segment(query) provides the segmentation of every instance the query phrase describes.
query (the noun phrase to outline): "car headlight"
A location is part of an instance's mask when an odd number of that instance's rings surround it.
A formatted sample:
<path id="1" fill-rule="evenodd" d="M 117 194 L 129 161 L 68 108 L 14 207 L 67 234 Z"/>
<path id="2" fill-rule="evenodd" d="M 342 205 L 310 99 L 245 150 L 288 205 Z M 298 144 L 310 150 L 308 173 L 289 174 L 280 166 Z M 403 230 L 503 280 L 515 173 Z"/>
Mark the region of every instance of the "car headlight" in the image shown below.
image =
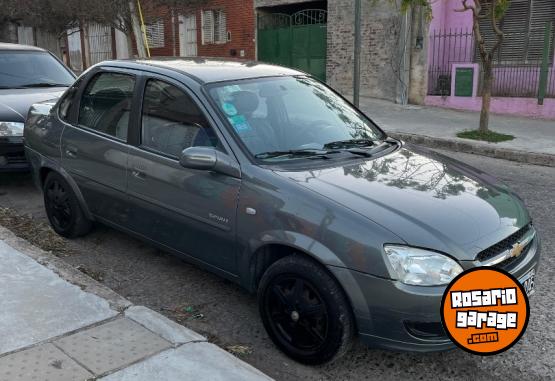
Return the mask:
<path id="1" fill-rule="evenodd" d="M 23 135 L 24 123 L 16 122 L 1 122 L 0 120 L 0 137 L 22 136 Z"/>
<path id="2" fill-rule="evenodd" d="M 435 252 L 406 246 L 390 245 L 385 245 L 384 249 L 386 257 L 389 262 L 389 270 L 392 278 L 406 284 L 412 285 L 431 286 L 446 285 L 463 271 L 462 267 L 455 261 L 449 257 Z"/>

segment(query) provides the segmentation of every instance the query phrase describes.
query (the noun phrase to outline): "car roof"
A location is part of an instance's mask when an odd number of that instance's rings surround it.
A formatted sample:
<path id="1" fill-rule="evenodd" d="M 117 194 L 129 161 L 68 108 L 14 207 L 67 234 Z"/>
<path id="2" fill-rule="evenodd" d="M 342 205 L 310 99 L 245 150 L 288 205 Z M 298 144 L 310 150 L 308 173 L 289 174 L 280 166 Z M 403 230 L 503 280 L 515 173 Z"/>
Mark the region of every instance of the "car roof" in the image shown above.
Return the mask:
<path id="1" fill-rule="evenodd" d="M 204 83 L 265 77 L 302 75 L 307 74 L 300 71 L 276 65 L 267 64 L 254 61 L 238 60 L 229 60 L 213 58 L 193 57 L 195 58 L 175 57 L 109 61 L 102 62 L 100 65 L 124 67 L 138 69 L 145 69 L 145 66 L 151 70 L 154 68 L 160 68 L 172 70 L 187 75 L 202 84 Z"/>
<path id="2" fill-rule="evenodd" d="M 47 50 L 38 47 L 29 45 L 25 45 L 9 43 L 1 43 L 0 41 L 0 51 L 2 50 L 23 51 L 40 51 L 44 52 Z"/>

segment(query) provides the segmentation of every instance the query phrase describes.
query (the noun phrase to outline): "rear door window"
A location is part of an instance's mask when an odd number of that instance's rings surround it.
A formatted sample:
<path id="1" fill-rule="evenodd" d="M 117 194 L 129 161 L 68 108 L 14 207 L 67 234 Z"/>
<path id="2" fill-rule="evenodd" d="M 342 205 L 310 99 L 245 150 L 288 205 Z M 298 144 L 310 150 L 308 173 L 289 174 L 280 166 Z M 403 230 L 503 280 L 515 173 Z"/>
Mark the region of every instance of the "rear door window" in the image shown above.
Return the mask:
<path id="1" fill-rule="evenodd" d="M 135 84 L 135 77 L 127 74 L 102 72 L 98 74 L 90 80 L 82 96 L 79 108 L 78 124 L 82 126 L 116 138 L 123 141 L 127 141 L 127 135 L 133 95 Z"/>

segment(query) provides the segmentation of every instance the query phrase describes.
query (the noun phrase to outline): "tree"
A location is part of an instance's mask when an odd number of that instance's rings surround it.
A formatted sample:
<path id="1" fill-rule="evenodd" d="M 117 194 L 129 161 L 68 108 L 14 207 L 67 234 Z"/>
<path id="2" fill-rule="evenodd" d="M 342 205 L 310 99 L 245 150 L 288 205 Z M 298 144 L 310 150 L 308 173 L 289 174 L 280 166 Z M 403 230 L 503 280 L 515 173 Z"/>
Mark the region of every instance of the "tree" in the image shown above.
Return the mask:
<path id="1" fill-rule="evenodd" d="M 483 67 L 483 72 L 484 76 L 483 80 L 482 107 L 480 117 L 479 132 L 483 134 L 489 132 L 489 121 L 492 87 L 494 79 L 493 70 L 493 62 L 495 54 L 503 43 L 504 35 L 500 22 L 511 4 L 511 0 L 461 0 L 461 4 L 462 8 L 455 11 L 460 12 L 472 12 L 474 37 L 478 48 Z M 487 46 L 480 27 L 480 21 L 485 19 L 489 20 L 496 37 L 496 39 L 492 46 Z M 401 0 L 402 8 L 405 11 L 415 6 L 422 6 L 426 8 L 431 18 L 431 4 L 435 1 L 448 1 L 446 0 Z"/>
<path id="2" fill-rule="evenodd" d="M 486 12 L 482 11 L 482 7 L 486 0 L 473 0 L 473 4 L 469 4 L 468 0 L 462 0 L 462 9 L 456 10 L 459 12 L 472 12 L 473 20 L 473 29 L 475 38 L 479 51 L 483 67 L 484 79 L 482 97 L 482 107 L 480 117 L 479 132 L 486 133 L 489 129 L 489 118 L 490 112 L 492 87 L 494 79 L 493 72 L 493 62 L 495 54 L 500 47 L 504 38 L 504 34 L 500 26 L 499 22 L 503 17 L 510 5 L 510 0 L 490 0 L 490 5 Z M 489 19 L 493 30 L 496 36 L 496 40 L 492 46 L 488 48 L 481 32 L 480 23 L 481 19 Z"/>
<path id="3" fill-rule="evenodd" d="M 0 0 L 0 19 L 38 28 L 39 29 L 56 33 L 60 36 L 68 29 L 80 27 L 87 22 L 96 22 L 116 28 L 128 36 L 129 46 L 131 47 L 131 38 L 132 26 L 128 0 Z"/>
<path id="4" fill-rule="evenodd" d="M 138 25 L 136 5 L 138 0 L 0 0 L 0 20 L 12 21 L 44 30 L 55 32 L 61 35 L 68 29 L 81 26 L 88 22 L 94 22 L 118 29 L 126 35 L 128 42 L 129 55 L 133 56 L 132 45 L 133 32 L 137 33 L 135 38 L 139 44 L 142 40 L 142 36 L 133 25 Z M 206 0 L 142 0 L 141 5 L 144 14 L 155 13 L 156 8 L 164 6 L 179 7 L 194 7 L 206 2 Z"/>

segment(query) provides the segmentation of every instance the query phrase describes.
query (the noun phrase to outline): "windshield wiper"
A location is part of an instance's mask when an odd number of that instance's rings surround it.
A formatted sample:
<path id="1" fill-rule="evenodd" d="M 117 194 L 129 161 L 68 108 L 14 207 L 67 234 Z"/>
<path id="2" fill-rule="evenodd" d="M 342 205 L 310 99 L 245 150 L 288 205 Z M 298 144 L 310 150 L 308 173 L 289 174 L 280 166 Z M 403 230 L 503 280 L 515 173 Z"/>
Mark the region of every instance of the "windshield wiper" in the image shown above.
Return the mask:
<path id="1" fill-rule="evenodd" d="M 68 87 L 71 85 L 66 84 L 52 83 L 48 82 L 44 82 L 42 83 L 33 83 L 20 86 L 17 88 L 31 88 L 50 87 Z"/>
<path id="2" fill-rule="evenodd" d="M 261 159 L 271 159 L 283 157 L 297 157 L 316 158 L 329 159 L 326 155 L 336 153 L 340 151 L 335 151 L 315 149 L 297 149 L 295 150 L 273 151 L 260 153 L 256 154 L 254 158 Z"/>
<path id="3" fill-rule="evenodd" d="M 349 148 L 344 150 L 346 151 L 353 154 L 362 156 L 366 157 L 370 157 L 372 156 L 372 152 L 369 150 L 358 148 Z"/>
<path id="4" fill-rule="evenodd" d="M 369 139 L 352 139 L 348 140 L 338 141 L 328 143 L 324 145 L 324 149 L 333 149 L 350 148 L 357 147 L 355 148 L 367 147 L 371 147 L 375 145 L 374 141 Z"/>
<path id="5" fill-rule="evenodd" d="M 348 152 L 352 154 L 367 157 L 371 157 L 375 154 L 379 147 L 383 146 L 385 144 L 398 144 L 397 140 L 390 138 L 386 138 L 385 140 L 376 142 L 366 139 L 358 139 L 343 141 L 327 143 L 323 148 L 328 148 L 332 147 L 341 149 L 341 151 Z M 377 147 L 375 143 L 379 143 Z"/>

